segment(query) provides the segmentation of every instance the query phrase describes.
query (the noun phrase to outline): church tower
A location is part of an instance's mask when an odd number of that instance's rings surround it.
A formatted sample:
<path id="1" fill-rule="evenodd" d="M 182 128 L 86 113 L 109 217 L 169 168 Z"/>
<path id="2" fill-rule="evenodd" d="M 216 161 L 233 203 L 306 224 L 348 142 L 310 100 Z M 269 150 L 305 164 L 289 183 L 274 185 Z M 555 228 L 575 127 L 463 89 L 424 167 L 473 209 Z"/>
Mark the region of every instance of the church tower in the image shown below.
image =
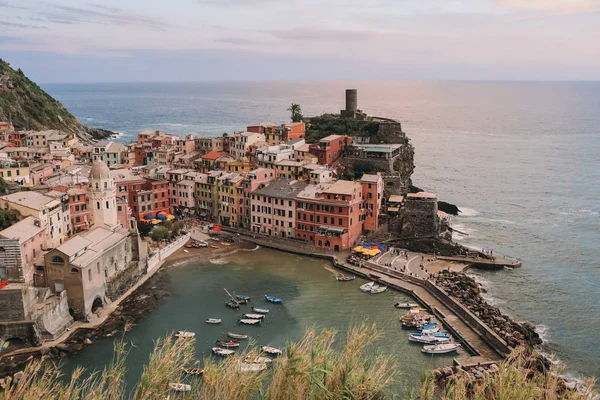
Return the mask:
<path id="1" fill-rule="evenodd" d="M 118 225 L 116 199 L 116 188 L 114 178 L 111 177 L 109 169 L 105 163 L 99 160 L 93 162 L 89 179 L 89 189 L 90 207 L 93 211 L 94 226 L 106 226 L 113 228 Z"/>

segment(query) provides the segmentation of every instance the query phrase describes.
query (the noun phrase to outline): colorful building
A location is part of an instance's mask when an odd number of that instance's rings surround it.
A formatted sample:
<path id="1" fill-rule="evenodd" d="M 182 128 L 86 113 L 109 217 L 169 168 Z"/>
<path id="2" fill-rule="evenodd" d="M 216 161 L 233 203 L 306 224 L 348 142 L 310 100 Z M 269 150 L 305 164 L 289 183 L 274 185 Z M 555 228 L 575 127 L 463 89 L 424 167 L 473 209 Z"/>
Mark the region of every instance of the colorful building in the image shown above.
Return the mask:
<path id="1" fill-rule="evenodd" d="M 352 138 L 348 136 L 336 135 L 330 135 L 320 140 L 318 144 L 311 144 L 309 147 L 309 152 L 317 156 L 318 163 L 324 165 L 331 165 L 341 157 L 344 149 L 348 145 L 352 144 Z"/>
<path id="2" fill-rule="evenodd" d="M 378 226 L 378 217 L 381 211 L 383 192 L 384 187 L 383 180 L 380 173 L 375 174 L 367 174 L 363 175 L 360 181 L 362 186 L 364 202 L 364 224 L 363 229 L 368 232 L 377 230 Z"/>

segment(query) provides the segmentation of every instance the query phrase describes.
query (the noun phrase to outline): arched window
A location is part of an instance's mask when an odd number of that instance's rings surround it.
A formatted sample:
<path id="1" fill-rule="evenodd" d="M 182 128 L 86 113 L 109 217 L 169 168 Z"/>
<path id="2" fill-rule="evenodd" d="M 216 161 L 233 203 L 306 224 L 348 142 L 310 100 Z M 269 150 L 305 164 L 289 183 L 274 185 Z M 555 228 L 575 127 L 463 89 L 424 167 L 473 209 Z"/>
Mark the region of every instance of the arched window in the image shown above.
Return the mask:
<path id="1" fill-rule="evenodd" d="M 71 273 L 79 273 L 79 270 L 76 268 L 72 268 L 71 271 Z"/>
<path id="2" fill-rule="evenodd" d="M 109 209 L 109 201 L 106 201 L 106 208 Z"/>
<path id="3" fill-rule="evenodd" d="M 98 200 L 97 205 L 97 209 L 99 210 L 101 208 L 100 203 Z"/>
<path id="4" fill-rule="evenodd" d="M 108 183 L 106 182 L 104 182 L 104 189 L 107 189 L 108 187 Z"/>
<path id="5" fill-rule="evenodd" d="M 318 242 L 319 247 L 320 246 L 322 245 L 322 241 L 320 239 Z"/>
<path id="6" fill-rule="evenodd" d="M 97 181 L 95 184 L 96 189 L 99 189 L 99 184 Z"/>
<path id="7" fill-rule="evenodd" d="M 60 264 L 64 264 L 64 261 L 62 257 L 58 256 L 54 256 L 51 261 L 53 263 Z"/>
<path id="8" fill-rule="evenodd" d="M 44 271 L 44 267 L 42 266 L 38 266 L 37 265 L 36 270 L 40 271 Z"/>

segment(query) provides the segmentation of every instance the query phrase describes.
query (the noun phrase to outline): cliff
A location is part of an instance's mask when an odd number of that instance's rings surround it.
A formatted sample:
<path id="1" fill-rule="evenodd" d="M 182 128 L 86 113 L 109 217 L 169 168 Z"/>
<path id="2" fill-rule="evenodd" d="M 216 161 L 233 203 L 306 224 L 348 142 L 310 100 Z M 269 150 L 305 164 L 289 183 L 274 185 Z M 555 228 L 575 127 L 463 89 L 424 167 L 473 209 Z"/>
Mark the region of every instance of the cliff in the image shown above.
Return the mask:
<path id="1" fill-rule="evenodd" d="M 16 130 L 32 130 L 37 131 L 53 129 L 76 134 L 82 142 L 87 142 L 108 138 L 116 134 L 106 130 L 84 126 L 58 101 L 43 90 L 34 82 L 27 78 L 20 69 L 16 70 L 12 69 L 8 63 L 0 58 L 0 121 L 8 121 L 13 123 Z"/>

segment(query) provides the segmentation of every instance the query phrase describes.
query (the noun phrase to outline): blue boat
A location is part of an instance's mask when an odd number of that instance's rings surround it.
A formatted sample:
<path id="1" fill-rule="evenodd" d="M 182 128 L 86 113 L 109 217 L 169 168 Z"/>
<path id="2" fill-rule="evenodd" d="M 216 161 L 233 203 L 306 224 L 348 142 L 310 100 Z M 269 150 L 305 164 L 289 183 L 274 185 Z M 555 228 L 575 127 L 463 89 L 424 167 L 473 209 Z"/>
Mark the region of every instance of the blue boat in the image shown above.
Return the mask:
<path id="1" fill-rule="evenodd" d="M 269 295 L 265 295 L 266 300 L 269 302 L 278 304 L 282 304 L 283 300 L 280 298 L 279 298 L 272 296 Z"/>
<path id="2" fill-rule="evenodd" d="M 351 281 L 355 279 L 355 276 L 339 276 L 335 278 L 337 279 L 335 280 L 340 281 Z"/>
<path id="3" fill-rule="evenodd" d="M 235 296 L 237 300 L 240 300 L 249 301 L 252 299 L 248 296 L 241 295 L 237 295 Z"/>
<path id="4" fill-rule="evenodd" d="M 418 326 L 418 328 L 417 328 L 419 331 L 432 329 L 437 327 L 438 326 L 437 323 L 428 323 L 430 324 L 426 324 Z"/>

